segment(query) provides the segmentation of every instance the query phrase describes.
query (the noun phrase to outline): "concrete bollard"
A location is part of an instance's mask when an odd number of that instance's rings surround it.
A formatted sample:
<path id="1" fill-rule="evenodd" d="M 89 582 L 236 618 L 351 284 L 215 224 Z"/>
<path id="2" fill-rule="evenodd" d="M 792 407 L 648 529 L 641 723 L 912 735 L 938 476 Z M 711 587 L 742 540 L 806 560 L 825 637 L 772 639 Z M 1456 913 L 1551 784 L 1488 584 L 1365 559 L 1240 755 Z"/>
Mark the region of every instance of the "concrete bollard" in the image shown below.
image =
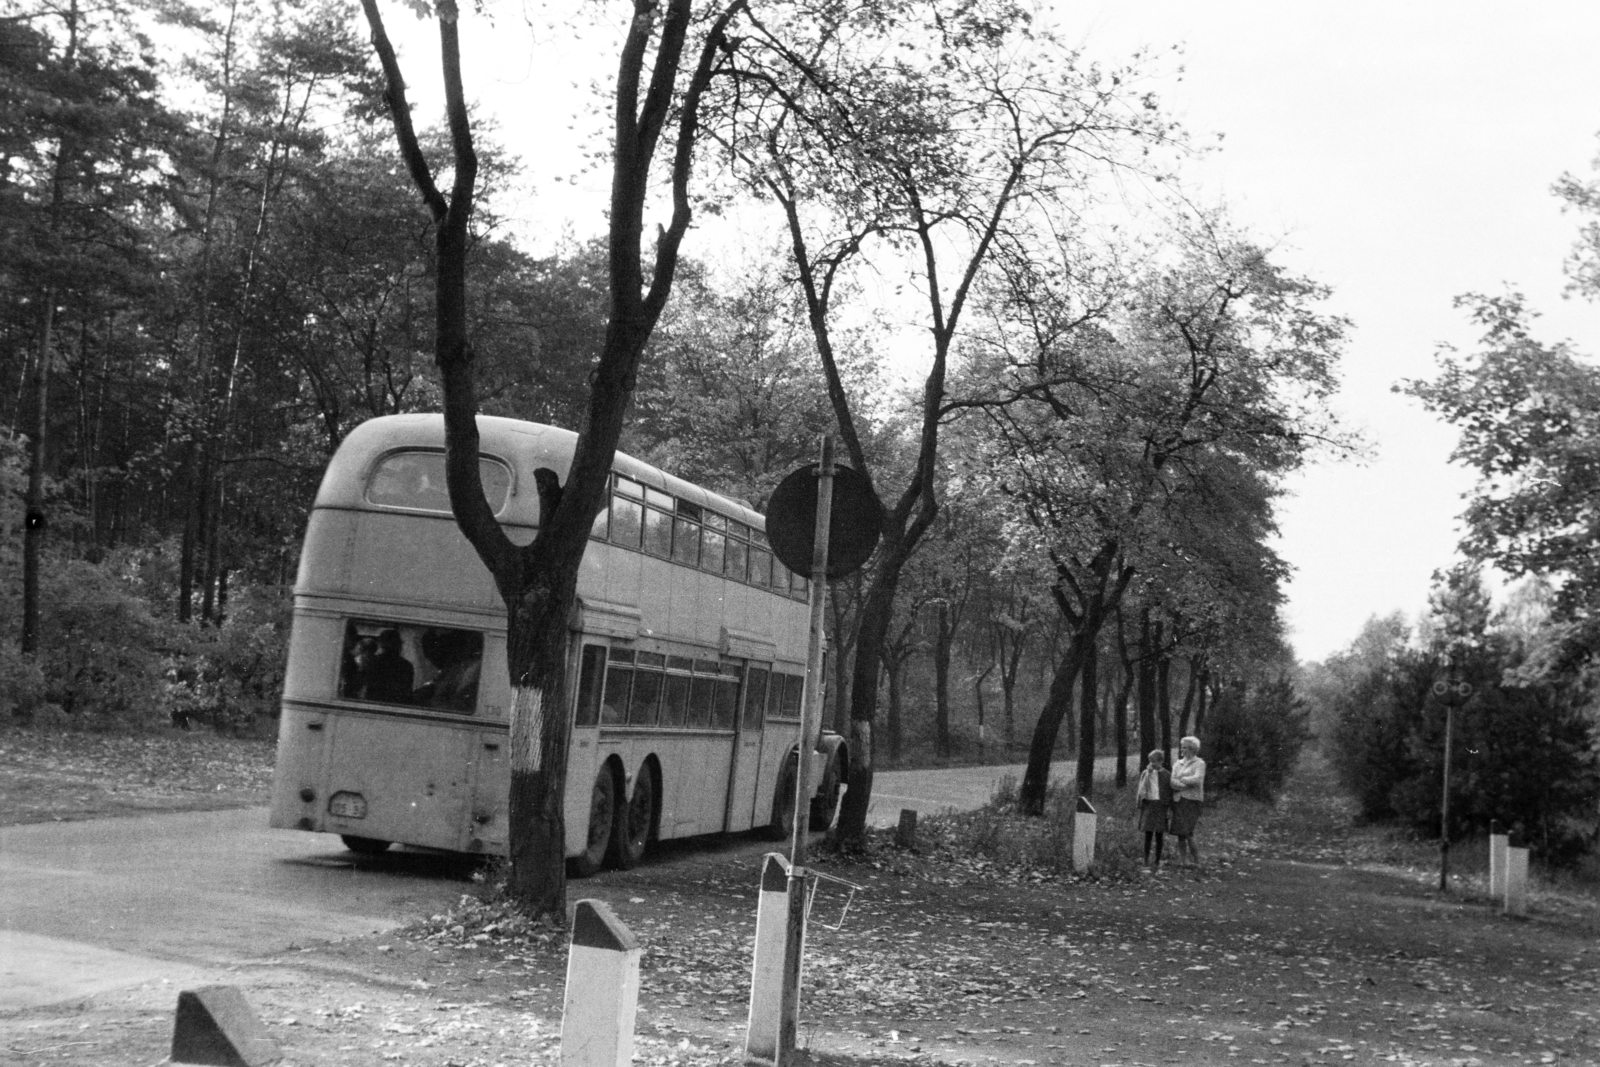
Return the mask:
<path id="1" fill-rule="evenodd" d="M 211 1065 L 215 1067 L 259 1067 L 276 1062 L 282 1057 L 277 1044 L 268 1034 L 236 986 L 214 985 L 180 992 L 175 1015 L 170 1060 L 173 1064 Z"/>
<path id="2" fill-rule="evenodd" d="M 759 898 L 744 1062 L 780 1066 L 794 1049 L 798 1027 L 799 982 L 804 944 L 805 882 L 802 868 L 794 868 L 782 854 L 768 853 L 764 860 Z"/>
<path id="3" fill-rule="evenodd" d="M 916 809 L 901 809 L 895 836 L 895 843 L 898 848 L 911 849 L 915 847 L 918 813 Z"/>
<path id="4" fill-rule="evenodd" d="M 1074 824 L 1073 864 L 1076 871 L 1080 873 L 1087 871 L 1094 863 L 1097 816 L 1095 810 L 1085 797 L 1080 796 L 1077 803 Z"/>
<path id="5" fill-rule="evenodd" d="M 1521 838 L 1514 838 L 1508 843 L 1507 852 L 1503 914 L 1520 917 L 1525 916 L 1527 912 L 1527 889 L 1529 848 L 1517 846 Z"/>
<path id="6" fill-rule="evenodd" d="M 1508 836 L 1501 829 L 1498 821 L 1491 821 L 1489 839 L 1489 892 L 1492 899 L 1503 901 L 1506 889 L 1506 871 Z"/>
<path id="7" fill-rule="evenodd" d="M 565 1067 L 629 1067 L 632 1057 L 640 975 L 640 949 L 630 930 L 599 900 L 579 900 L 574 907 L 561 1035 L 561 1064 Z"/>

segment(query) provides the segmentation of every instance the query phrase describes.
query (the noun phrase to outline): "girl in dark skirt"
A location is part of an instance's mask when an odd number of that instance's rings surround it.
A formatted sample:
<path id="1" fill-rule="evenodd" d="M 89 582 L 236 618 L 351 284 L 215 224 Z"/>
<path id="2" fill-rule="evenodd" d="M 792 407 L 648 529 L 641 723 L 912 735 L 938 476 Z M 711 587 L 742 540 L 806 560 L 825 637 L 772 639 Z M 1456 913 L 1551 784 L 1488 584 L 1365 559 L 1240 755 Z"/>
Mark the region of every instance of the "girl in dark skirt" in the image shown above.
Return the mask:
<path id="1" fill-rule="evenodd" d="M 1136 790 L 1139 829 L 1144 832 L 1144 862 L 1147 869 L 1154 870 L 1160 866 L 1165 834 L 1168 827 L 1168 814 L 1173 798 L 1169 772 L 1165 768 L 1165 753 L 1158 749 L 1149 754 L 1146 769 L 1141 773 Z M 1151 865 L 1151 849 L 1154 842 L 1154 866 Z"/>

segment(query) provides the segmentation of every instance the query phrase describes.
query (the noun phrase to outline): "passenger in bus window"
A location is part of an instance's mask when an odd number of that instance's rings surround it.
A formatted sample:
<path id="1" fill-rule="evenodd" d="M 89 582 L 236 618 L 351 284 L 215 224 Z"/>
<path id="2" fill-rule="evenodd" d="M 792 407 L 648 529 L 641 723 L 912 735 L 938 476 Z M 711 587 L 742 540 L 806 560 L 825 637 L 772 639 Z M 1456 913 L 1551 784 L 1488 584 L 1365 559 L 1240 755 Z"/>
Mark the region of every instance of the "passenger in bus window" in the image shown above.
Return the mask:
<path id="1" fill-rule="evenodd" d="M 411 703 L 415 669 L 403 654 L 403 643 L 399 632 L 393 628 L 386 628 L 380 632 L 376 640 L 376 650 L 363 673 L 366 699 L 398 703 Z"/>
<path id="2" fill-rule="evenodd" d="M 413 695 L 417 704 L 470 714 L 474 709 L 481 664 L 481 641 L 475 634 L 449 630 L 430 630 L 424 633 L 421 643 L 424 654 L 437 671 L 432 680 L 416 690 Z"/>
<path id="3" fill-rule="evenodd" d="M 340 695 L 347 699 L 368 699 L 368 683 L 371 664 L 378 651 L 378 642 L 370 637 L 361 637 L 352 626 L 347 639 L 347 647 L 342 665 Z"/>

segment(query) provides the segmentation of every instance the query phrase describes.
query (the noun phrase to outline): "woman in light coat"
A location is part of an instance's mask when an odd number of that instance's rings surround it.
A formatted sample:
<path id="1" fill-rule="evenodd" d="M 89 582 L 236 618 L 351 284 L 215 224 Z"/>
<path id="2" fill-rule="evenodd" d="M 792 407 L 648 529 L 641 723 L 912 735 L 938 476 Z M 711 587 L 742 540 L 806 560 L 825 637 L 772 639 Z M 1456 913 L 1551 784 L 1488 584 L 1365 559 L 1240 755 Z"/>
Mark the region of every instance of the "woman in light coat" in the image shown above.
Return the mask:
<path id="1" fill-rule="evenodd" d="M 1170 830 L 1178 839 L 1180 865 L 1198 867 L 1200 863 L 1197 849 L 1192 840 L 1202 811 L 1204 798 L 1205 762 L 1199 757 L 1200 741 L 1195 736 L 1185 736 L 1180 741 L 1180 757 L 1173 766 L 1170 777 L 1174 800 Z"/>

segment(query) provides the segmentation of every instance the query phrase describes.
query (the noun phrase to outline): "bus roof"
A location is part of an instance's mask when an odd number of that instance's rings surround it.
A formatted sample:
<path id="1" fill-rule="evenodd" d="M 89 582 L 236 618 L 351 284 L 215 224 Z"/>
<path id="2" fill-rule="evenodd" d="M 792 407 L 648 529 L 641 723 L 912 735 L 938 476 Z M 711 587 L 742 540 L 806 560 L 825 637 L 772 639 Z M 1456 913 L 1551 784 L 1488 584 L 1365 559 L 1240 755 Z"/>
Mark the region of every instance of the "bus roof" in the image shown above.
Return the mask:
<path id="1" fill-rule="evenodd" d="M 436 412 L 374 417 L 358 425 L 343 440 L 329 464 L 314 504 L 316 508 L 366 508 L 365 486 L 377 463 L 387 455 L 406 450 L 443 451 L 445 443 L 443 415 Z M 562 483 L 566 482 L 578 434 L 562 428 L 498 416 L 478 415 L 481 454 L 504 460 L 512 470 L 511 498 L 498 518 L 504 523 L 537 526 L 538 504 L 531 473 L 541 466 L 554 470 Z M 618 450 L 612 464 L 612 471 L 764 531 L 764 516 L 744 504 L 667 473 Z"/>

